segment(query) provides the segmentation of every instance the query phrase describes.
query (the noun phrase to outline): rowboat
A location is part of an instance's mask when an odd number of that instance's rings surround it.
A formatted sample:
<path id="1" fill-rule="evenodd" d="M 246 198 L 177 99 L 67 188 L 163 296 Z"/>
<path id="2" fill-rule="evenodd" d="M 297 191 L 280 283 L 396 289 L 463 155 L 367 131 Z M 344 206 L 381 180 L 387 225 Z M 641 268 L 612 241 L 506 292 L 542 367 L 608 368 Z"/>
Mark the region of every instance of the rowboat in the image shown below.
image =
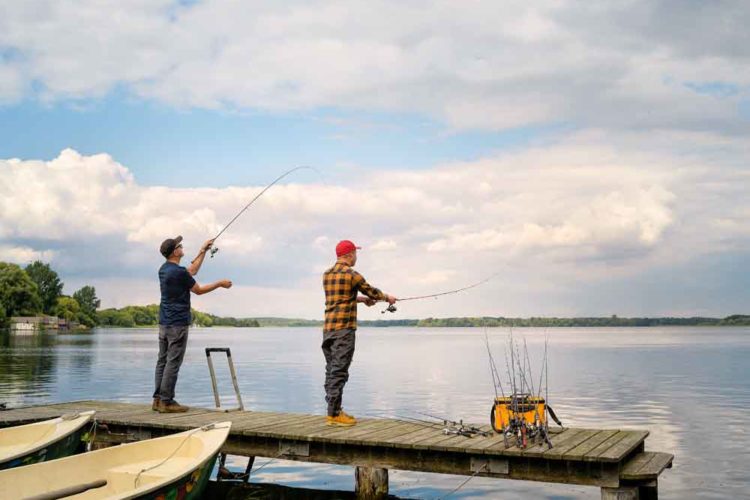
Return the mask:
<path id="1" fill-rule="evenodd" d="M 229 433 L 231 422 L 220 422 L 172 435 L 103 449 L 56 460 L 0 472 L 0 499 L 47 500 L 70 497 L 90 499 L 199 499 L 207 483 L 216 461 L 217 456 Z"/>
<path id="2" fill-rule="evenodd" d="M 0 429 L 0 470 L 23 466 L 69 456 L 75 453 L 80 444 L 82 434 L 86 431 L 85 426 L 93 418 L 94 410 L 61 416 L 57 418 L 37 423 Z"/>

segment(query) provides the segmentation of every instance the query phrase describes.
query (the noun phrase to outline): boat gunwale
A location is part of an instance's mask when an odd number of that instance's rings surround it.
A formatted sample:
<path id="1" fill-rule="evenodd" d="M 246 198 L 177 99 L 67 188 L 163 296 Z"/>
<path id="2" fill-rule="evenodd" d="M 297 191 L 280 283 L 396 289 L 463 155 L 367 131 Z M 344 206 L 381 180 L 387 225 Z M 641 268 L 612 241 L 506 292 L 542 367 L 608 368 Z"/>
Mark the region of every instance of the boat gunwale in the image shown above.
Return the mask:
<path id="1" fill-rule="evenodd" d="M 67 432 L 59 436 L 53 441 L 47 441 L 34 448 L 24 450 L 15 454 L 1 459 L 0 464 L 3 464 L 22 457 L 36 452 L 55 443 L 64 439 L 77 432 L 89 422 L 95 414 L 96 410 L 88 410 L 84 412 L 77 412 L 78 416 L 76 418 L 87 416 L 80 423 Z M 1 430 L 14 430 L 12 429 L 28 426 L 38 425 L 46 423 L 52 424 L 54 421 L 62 419 L 64 415 L 55 418 L 18 426 L 7 427 Z M 65 421 L 63 420 L 54 425 L 58 425 Z"/>

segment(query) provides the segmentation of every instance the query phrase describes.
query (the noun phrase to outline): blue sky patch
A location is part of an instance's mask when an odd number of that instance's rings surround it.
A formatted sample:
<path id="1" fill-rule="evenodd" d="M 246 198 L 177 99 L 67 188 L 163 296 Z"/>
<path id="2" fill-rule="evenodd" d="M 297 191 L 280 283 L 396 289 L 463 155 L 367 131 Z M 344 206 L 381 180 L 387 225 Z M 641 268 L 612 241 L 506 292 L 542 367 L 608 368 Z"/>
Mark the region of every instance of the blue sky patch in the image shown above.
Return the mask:
<path id="1" fill-rule="evenodd" d="M 102 100 L 48 105 L 30 100 L 0 110 L 0 158 L 53 159 L 62 149 L 70 147 L 85 155 L 105 152 L 130 169 L 140 184 L 181 187 L 238 185 L 264 183 L 276 173 L 301 164 L 311 165 L 326 171 L 351 168 L 424 169 L 442 163 L 473 160 L 523 146 L 555 135 L 565 129 L 565 125 L 555 124 L 543 127 L 526 127 L 499 132 L 479 131 L 454 131 L 431 119 L 412 114 L 359 112 L 328 109 L 292 113 L 238 112 L 194 109 L 182 110 L 159 104 L 134 100 L 121 92 Z"/>

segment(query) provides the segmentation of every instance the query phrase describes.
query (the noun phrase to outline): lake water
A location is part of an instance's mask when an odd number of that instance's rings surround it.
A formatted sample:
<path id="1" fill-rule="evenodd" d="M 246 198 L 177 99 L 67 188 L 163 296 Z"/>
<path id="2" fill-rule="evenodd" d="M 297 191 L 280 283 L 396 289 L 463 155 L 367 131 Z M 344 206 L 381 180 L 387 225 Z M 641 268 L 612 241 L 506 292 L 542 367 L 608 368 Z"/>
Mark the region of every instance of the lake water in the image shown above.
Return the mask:
<path id="1" fill-rule="evenodd" d="M 646 429 L 651 432 L 645 447 L 675 454 L 674 468 L 662 474 L 659 496 L 666 499 L 747 497 L 749 489 L 750 436 L 746 427 L 750 404 L 750 328 L 594 328 L 515 329 L 515 340 L 526 340 L 535 374 L 539 372 L 546 333 L 549 337 L 549 400 L 566 426 Z M 414 415 L 423 412 L 486 424 L 494 395 L 482 329 L 361 328 L 357 335 L 357 350 L 343 401 L 348 412 L 358 416 Z M 108 329 L 86 334 L 23 336 L 0 334 L 0 401 L 12 406 L 87 399 L 100 399 L 150 403 L 157 342 L 156 329 Z M 231 346 L 246 408 L 255 410 L 323 413 L 323 357 L 320 350 L 321 332 L 313 328 L 269 328 L 243 329 L 191 329 L 189 346 L 177 388 L 177 399 L 184 404 L 212 407 L 213 400 L 204 351 L 207 346 Z M 291 462 L 277 460 L 253 475 L 253 482 L 273 482 L 306 488 L 352 490 L 354 481 L 352 468 Z M 598 488 L 475 478 L 451 498 L 600 498 Z M 466 477 L 390 471 L 390 493 L 405 498 L 437 498 L 455 489 Z M 504 352 L 509 330 L 497 328 L 487 330 L 497 363 L 504 367 Z M 233 395 L 225 362 L 217 356 L 223 400 L 229 406 Z M 242 467 L 245 459 L 237 459 L 236 466 Z"/>

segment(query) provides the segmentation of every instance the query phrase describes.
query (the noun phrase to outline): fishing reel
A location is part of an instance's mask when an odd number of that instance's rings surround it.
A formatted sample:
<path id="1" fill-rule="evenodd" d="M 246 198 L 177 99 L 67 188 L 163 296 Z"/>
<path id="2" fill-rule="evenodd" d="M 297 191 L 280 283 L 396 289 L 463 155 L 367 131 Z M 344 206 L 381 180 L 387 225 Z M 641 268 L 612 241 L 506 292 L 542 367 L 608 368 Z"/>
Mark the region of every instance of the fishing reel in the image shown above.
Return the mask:
<path id="1" fill-rule="evenodd" d="M 469 425 L 465 425 L 461 419 L 459 422 L 443 420 L 444 427 L 443 432 L 444 435 L 456 435 L 470 438 L 475 436 L 490 437 L 490 433 L 482 430 L 477 427 Z"/>
<path id="2" fill-rule="evenodd" d="M 387 308 L 382 311 L 381 310 L 381 314 L 385 314 L 383 313 L 388 312 L 395 313 L 397 310 L 395 304 L 389 304 Z"/>
<path id="3" fill-rule="evenodd" d="M 215 246 L 212 246 L 209 250 L 210 259 L 211 258 L 213 258 L 215 254 L 219 251 L 219 248 Z"/>

